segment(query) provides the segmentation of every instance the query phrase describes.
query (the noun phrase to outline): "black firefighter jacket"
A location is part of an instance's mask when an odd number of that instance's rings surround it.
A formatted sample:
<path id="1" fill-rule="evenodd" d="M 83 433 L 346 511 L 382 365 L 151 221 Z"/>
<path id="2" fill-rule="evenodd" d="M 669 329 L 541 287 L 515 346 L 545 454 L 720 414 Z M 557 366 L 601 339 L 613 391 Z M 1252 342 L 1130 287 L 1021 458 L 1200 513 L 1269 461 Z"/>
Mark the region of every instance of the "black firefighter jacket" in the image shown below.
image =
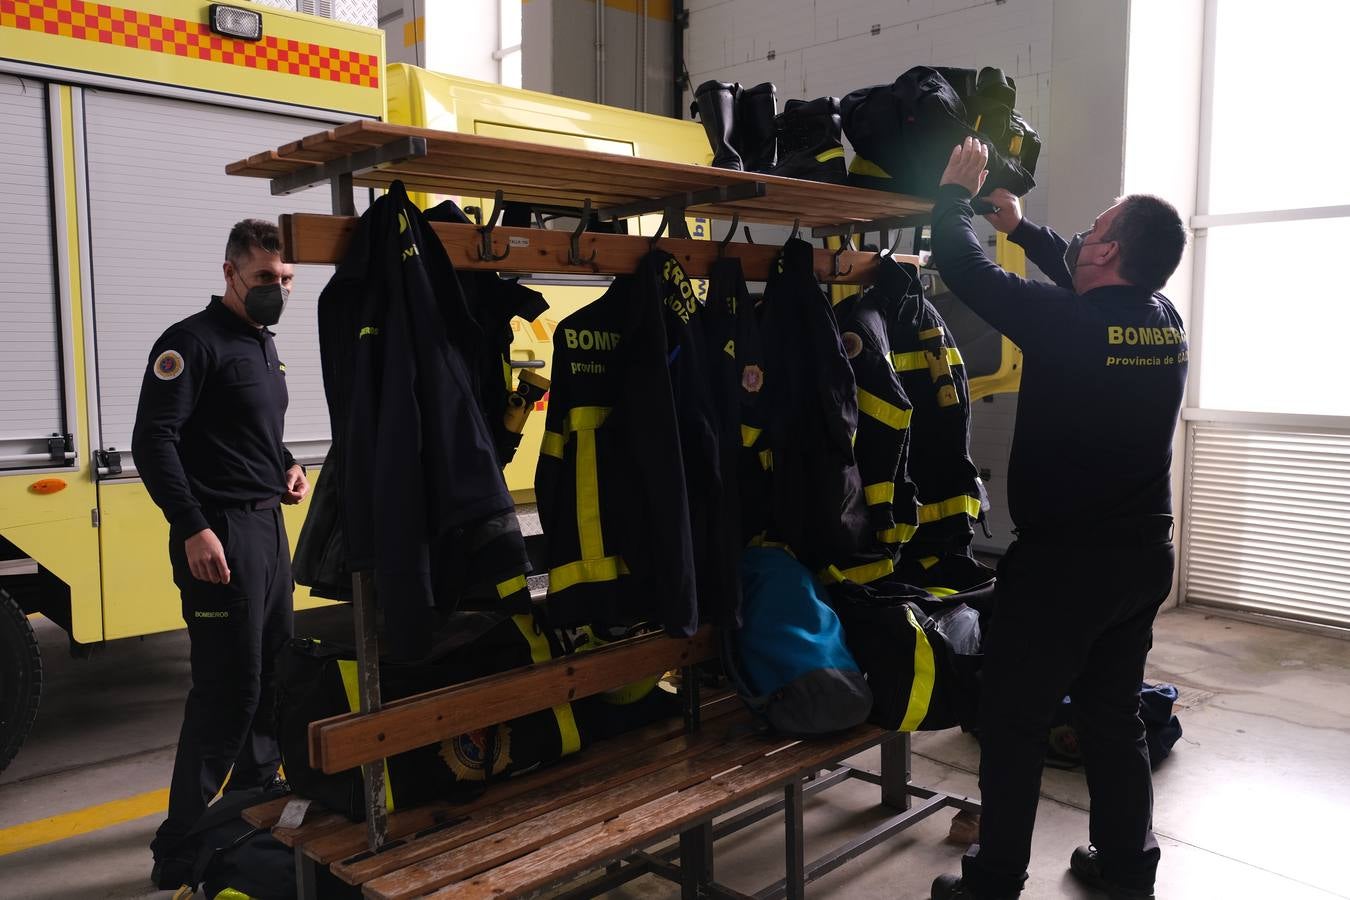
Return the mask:
<path id="1" fill-rule="evenodd" d="M 547 547 L 550 617 L 555 626 L 611 625 L 649 620 L 674 636 L 688 636 L 698 627 L 698 617 L 688 503 L 663 317 L 671 282 L 663 274 L 669 254 L 653 253 L 643 259 L 634 274 L 617 277 L 603 296 L 562 320 L 555 331 L 550 396 L 535 483 L 538 507 Z"/>
<path id="2" fill-rule="evenodd" d="M 487 597 L 518 602 L 528 597 L 524 576 L 529 566 L 512 501 L 500 471 L 492 433 L 484 420 L 469 364 L 448 324 L 459 319 L 465 299 L 448 257 L 425 219 L 398 182 L 364 214 L 346 257 L 319 299 L 319 340 L 334 441 L 302 536 L 296 559 L 297 580 L 341 597 L 350 571 L 373 570 L 390 656 L 415 657 L 428 650 L 434 607 L 452 608 L 465 597 Z"/>

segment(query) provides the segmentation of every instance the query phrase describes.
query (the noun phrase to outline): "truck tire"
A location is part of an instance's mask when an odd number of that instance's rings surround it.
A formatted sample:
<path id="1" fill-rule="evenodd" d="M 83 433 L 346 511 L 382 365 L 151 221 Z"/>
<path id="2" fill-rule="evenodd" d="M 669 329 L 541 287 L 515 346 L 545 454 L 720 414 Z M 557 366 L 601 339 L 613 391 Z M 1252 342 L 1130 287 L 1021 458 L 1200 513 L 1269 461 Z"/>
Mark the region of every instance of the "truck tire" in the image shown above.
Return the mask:
<path id="1" fill-rule="evenodd" d="M 7 592 L 0 590 L 0 773 L 5 769 L 18 752 L 33 726 L 40 701 L 42 678 L 40 649 L 31 624 L 21 608 Z"/>

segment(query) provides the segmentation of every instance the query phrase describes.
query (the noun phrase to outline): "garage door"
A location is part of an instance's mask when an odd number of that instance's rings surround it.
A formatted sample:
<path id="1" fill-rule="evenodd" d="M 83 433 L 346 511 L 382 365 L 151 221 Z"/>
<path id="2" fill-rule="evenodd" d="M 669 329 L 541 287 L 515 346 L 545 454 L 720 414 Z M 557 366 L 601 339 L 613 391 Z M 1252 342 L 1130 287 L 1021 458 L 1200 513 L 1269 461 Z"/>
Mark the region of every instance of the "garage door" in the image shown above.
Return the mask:
<path id="1" fill-rule="evenodd" d="M 152 344 L 167 326 L 203 308 L 211 295 L 224 292 L 222 265 L 229 228 L 238 220 L 251 217 L 275 221 L 281 212 L 331 212 L 328 190 L 314 189 L 286 197 L 272 198 L 267 181 L 227 176 L 223 168 L 229 162 L 319 131 L 333 123 L 144 96 L 89 90 L 84 93 L 101 434 L 101 446 L 123 450 L 123 466 L 134 465 L 128 454 L 140 385 Z M 318 354 L 316 303 L 333 267 L 297 266 L 295 286 L 284 318 L 274 329 L 280 358 L 286 363 L 290 403 L 284 440 L 299 459 L 316 460 L 326 452 L 330 436 Z"/>
<path id="2" fill-rule="evenodd" d="M 0 185 L 5 195 L 5 215 L 0 218 L 0 386 L 0 469 L 50 465 L 46 439 L 53 433 L 64 433 L 56 271 L 52 229 L 53 213 L 46 90 L 42 82 L 0 74 Z"/>
<path id="3" fill-rule="evenodd" d="M 1191 428 L 1185 531 L 1184 600 L 1188 602 L 1350 629 L 1350 434 L 1327 430 L 1240 426 L 1199 422 Z"/>

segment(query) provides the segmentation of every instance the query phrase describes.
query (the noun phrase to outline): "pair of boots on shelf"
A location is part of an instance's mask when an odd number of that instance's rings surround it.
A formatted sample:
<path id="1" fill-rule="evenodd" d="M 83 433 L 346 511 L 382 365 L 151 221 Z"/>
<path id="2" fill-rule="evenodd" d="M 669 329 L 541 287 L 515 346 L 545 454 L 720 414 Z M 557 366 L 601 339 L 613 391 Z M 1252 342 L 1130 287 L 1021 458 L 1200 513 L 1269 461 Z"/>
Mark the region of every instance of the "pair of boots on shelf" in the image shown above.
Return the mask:
<path id="1" fill-rule="evenodd" d="M 838 97 L 824 97 L 810 101 L 788 100 L 782 113 L 777 114 L 775 85 L 767 82 L 746 89 L 739 84 L 709 80 L 697 87 L 691 109 L 701 120 L 714 153 L 713 166 L 740 171 L 747 171 L 840 184 L 847 182 Z"/>

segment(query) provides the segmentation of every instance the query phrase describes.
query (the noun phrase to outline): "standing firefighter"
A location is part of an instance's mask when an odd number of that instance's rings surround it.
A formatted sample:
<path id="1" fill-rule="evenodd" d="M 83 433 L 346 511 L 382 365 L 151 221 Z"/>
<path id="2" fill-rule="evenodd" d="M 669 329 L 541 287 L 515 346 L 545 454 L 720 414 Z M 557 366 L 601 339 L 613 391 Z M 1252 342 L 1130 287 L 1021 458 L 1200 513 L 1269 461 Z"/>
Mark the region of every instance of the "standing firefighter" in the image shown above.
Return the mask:
<path id="1" fill-rule="evenodd" d="M 191 643 L 192 686 L 187 699 L 171 784 L 168 815 L 150 846 L 156 862 L 152 878 L 161 889 L 177 888 L 193 864 L 175 850 L 229 774 L 229 790 L 267 785 L 276 779 L 280 757 L 273 717 L 276 654 L 292 634 L 293 610 L 289 546 L 279 504 L 298 504 L 310 489 L 304 470 L 281 443 L 288 398 L 284 371 L 268 327 L 278 322 L 290 293 L 294 267 L 281 262 L 278 229 L 271 223 L 252 219 L 239 222 L 230 232 L 224 261 L 225 292 L 201 311 L 171 326 L 154 344 L 141 389 L 132 447 L 139 474 L 170 525 L 169 555 Z"/>
<path id="2" fill-rule="evenodd" d="M 987 259 L 972 227 L 970 201 L 984 182 L 987 150 L 970 138 L 953 151 L 934 210 L 934 254 L 944 280 L 969 307 L 1022 348 L 1025 360 L 1008 476 L 1009 507 L 1019 535 L 999 565 L 996 608 L 985 657 L 979 726 L 982 745 L 980 842 L 964 860 L 962 878 L 944 874 L 933 885 L 933 898 L 1012 898 L 1020 894 L 1027 874 L 1043 759 L 1052 712 L 1069 693 L 1091 796 L 1090 844 L 1074 851 L 1069 866 L 1076 876 L 1116 898 L 1151 898 L 1160 853 L 1151 826 L 1152 796 L 1150 762 L 1139 707 L 1139 692 L 1156 612 L 1170 591 L 1174 566 L 1171 495 L 1172 446 L 1187 374 L 1187 342 L 1179 315 L 1160 291 L 1178 265 L 1186 240 L 1185 228 L 1172 205 L 1149 195 L 1124 196 L 1070 243 L 1022 219 L 1018 200 L 1006 191 L 993 191 L 993 225 L 1008 234 L 1056 284 L 1031 283 L 1003 271 Z"/>

